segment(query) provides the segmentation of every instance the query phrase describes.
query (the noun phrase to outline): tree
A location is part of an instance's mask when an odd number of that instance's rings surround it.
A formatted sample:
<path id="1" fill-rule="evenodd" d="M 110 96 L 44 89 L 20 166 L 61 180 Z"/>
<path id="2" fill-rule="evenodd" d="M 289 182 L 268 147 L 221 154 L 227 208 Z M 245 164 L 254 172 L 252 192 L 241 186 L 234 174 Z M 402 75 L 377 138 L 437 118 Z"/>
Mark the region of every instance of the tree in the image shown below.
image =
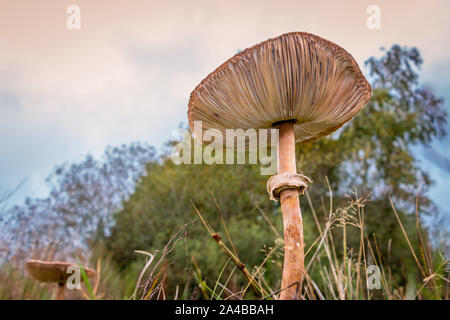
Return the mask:
<path id="1" fill-rule="evenodd" d="M 67 254 L 78 248 L 87 249 L 89 243 L 103 237 L 109 232 L 109 228 L 113 225 L 113 213 L 121 209 L 122 203 L 133 192 L 135 184 L 145 173 L 146 165 L 155 160 L 155 149 L 145 144 L 135 143 L 118 147 L 107 147 L 100 161 L 89 155 L 83 160 L 77 163 L 58 165 L 46 180 L 50 187 L 50 193 L 48 197 L 41 199 L 33 199 L 27 198 L 24 205 L 13 207 L 5 212 L 2 220 L 0 241 L 7 247 L 8 254 L 17 253 L 22 253 L 26 256 L 53 243 L 57 244 L 61 250 L 60 254 Z"/>

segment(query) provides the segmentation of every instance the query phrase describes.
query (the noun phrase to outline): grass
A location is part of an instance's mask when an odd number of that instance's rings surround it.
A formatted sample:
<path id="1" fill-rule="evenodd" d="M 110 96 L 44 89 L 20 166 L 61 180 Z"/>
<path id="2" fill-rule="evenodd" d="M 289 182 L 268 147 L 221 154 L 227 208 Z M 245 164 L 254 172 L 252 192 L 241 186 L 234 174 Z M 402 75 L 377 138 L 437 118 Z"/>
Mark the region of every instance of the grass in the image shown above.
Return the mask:
<path id="1" fill-rule="evenodd" d="M 434 248 L 427 242 L 420 223 L 419 210 L 419 193 L 416 201 L 415 224 L 417 235 L 417 241 L 411 240 L 391 198 L 392 217 L 399 225 L 403 238 L 409 249 L 417 271 L 409 275 L 407 285 L 399 285 L 393 275 L 389 262 L 394 253 L 390 252 L 391 242 L 388 242 L 388 253 L 382 253 L 380 239 L 374 234 L 367 234 L 364 208 L 370 198 L 359 196 L 355 191 L 345 207 L 334 208 L 331 187 L 328 207 L 323 203 L 319 212 L 314 206 L 307 191 L 304 202 L 313 216 L 318 236 L 305 250 L 306 277 L 298 289 L 301 299 L 322 300 L 328 299 L 343 300 L 378 299 L 448 299 L 450 286 L 449 271 L 449 261 L 438 247 Z M 262 299 L 277 299 L 282 289 L 270 286 L 265 278 L 268 264 L 274 256 L 279 256 L 283 250 L 283 241 L 281 235 L 264 211 L 255 202 L 254 206 L 273 233 L 273 245 L 264 248 L 264 259 L 257 265 L 250 269 L 240 258 L 236 247 L 221 212 L 219 204 L 213 196 L 224 232 L 225 238 L 218 234 L 192 202 L 192 207 L 206 231 L 226 258 L 226 263 L 217 266 L 219 273 L 217 279 L 205 279 L 193 255 L 186 263 L 187 281 L 177 285 L 174 292 L 167 292 L 168 271 L 171 264 L 169 257 L 177 243 L 184 242 L 187 250 L 186 228 L 189 224 L 183 225 L 170 239 L 164 248 L 152 253 L 138 250 L 134 252 L 146 260 L 140 260 L 126 271 L 116 269 L 111 262 L 111 254 L 100 250 L 102 257 L 97 260 L 97 277 L 92 284 L 81 267 L 83 285 L 81 291 L 69 293 L 68 298 L 73 299 L 216 299 L 220 300 L 257 298 Z M 41 284 L 29 277 L 21 264 L 17 263 L 3 263 L 0 267 L 0 299 L 54 299 L 54 284 Z M 230 285 L 239 272 L 246 281 L 237 289 Z M 356 230 L 359 234 L 359 242 L 349 242 L 348 233 Z M 372 283 L 379 288 L 369 287 Z M 80 259 L 76 262 L 81 265 Z"/>
<path id="2" fill-rule="evenodd" d="M 330 202 L 328 211 L 323 207 L 323 213 L 326 218 L 325 225 L 321 225 L 308 193 L 306 197 L 315 221 L 319 236 L 306 251 L 305 255 L 307 263 L 306 269 L 307 274 L 298 291 L 302 293 L 301 299 L 323 300 L 328 299 L 345 300 L 374 299 L 448 299 L 449 289 L 449 279 L 448 260 L 443 253 L 432 249 L 430 245 L 425 243 L 419 217 L 419 194 L 416 203 L 416 228 L 418 240 L 418 248 L 414 249 L 393 202 L 389 196 L 394 219 L 396 219 L 419 272 L 418 278 L 410 280 L 406 288 L 399 286 L 394 277 L 386 257 L 382 256 L 379 241 L 374 234 L 370 236 L 366 234 L 364 208 L 369 198 L 359 197 L 356 191 L 347 206 L 333 210 L 333 200 L 331 188 L 329 188 Z M 231 248 L 225 244 L 220 235 L 215 232 L 195 206 L 192 205 L 207 231 L 223 252 L 235 266 L 249 281 L 240 292 L 228 292 L 226 299 L 234 297 L 244 298 L 250 285 L 262 299 L 276 299 L 284 288 L 277 291 L 269 287 L 264 280 L 263 267 L 273 253 L 277 250 L 278 246 L 273 247 L 253 273 L 249 272 L 238 256 L 228 232 L 226 232 Z M 348 247 L 347 233 L 349 228 L 356 228 L 360 232 L 359 243 L 353 248 Z M 278 244 L 282 242 L 279 232 L 275 229 L 265 213 L 259 207 L 258 209 L 278 239 Z M 338 230 L 340 234 L 342 252 L 337 254 L 336 232 L 332 233 L 331 230 Z M 209 289 L 208 284 L 198 276 L 198 285 Z M 214 286 L 227 287 L 219 282 L 223 273 L 223 269 Z M 211 294 L 206 293 L 206 298 L 223 298 L 215 295 L 214 289 Z M 420 261 L 416 252 L 420 252 Z M 375 284 L 375 290 L 371 284 Z"/>

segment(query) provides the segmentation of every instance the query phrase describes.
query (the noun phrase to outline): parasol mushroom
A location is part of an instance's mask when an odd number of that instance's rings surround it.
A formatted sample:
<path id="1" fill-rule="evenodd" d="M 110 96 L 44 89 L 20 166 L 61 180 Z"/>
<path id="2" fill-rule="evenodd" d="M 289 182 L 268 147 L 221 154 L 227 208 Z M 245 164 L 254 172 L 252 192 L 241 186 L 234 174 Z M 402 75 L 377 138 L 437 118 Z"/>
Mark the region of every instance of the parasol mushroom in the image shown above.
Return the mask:
<path id="1" fill-rule="evenodd" d="M 71 275 L 72 274 L 67 272 L 67 269 L 72 266 L 77 266 L 76 264 L 67 262 L 50 262 L 38 260 L 28 260 L 26 263 L 26 267 L 29 273 L 37 280 L 43 282 L 47 282 L 58 283 L 58 287 L 57 291 L 56 300 L 64 300 L 64 290 L 66 282 Z M 97 273 L 92 269 L 84 267 L 83 268 L 88 278 L 89 277 L 94 277 Z"/>
<path id="2" fill-rule="evenodd" d="M 308 33 L 292 32 L 263 42 L 238 53 L 220 66 L 203 80 L 190 95 L 188 114 L 191 130 L 196 121 L 202 121 L 202 131 L 210 129 L 221 132 L 229 140 L 226 129 L 264 129 L 279 128 L 278 152 L 278 174 L 268 179 L 267 188 L 271 199 L 280 200 L 284 227 L 284 244 L 285 252 L 280 299 L 296 299 L 300 297 L 300 290 L 305 272 L 304 261 L 303 225 L 298 195 L 303 193 L 311 179 L 296 172 L 295 144 L 310 142 L 332 133 L 346 123 L 369 101 L 372 90 L 352 56 L 341 47 L 320 37 Z"/>

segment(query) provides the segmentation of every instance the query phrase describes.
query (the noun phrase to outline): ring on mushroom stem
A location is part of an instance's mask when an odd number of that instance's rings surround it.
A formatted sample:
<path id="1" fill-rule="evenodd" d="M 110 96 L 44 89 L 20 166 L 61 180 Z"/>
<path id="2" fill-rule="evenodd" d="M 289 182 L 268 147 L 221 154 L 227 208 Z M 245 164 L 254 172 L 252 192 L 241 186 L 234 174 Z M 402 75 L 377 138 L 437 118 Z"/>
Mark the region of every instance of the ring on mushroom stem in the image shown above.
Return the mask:
<path id="1" fill-rule="evenodd" d="M 275 127 L 279 129 L 278 154 L 278 179 L 272 178 L 268 182 L 276 180 L 285 183 L 276 185 L 279 195 L 283 217 L 285 254 L 280 299 L 296 299 L 301 297 L 301 285 L 305 274 L 304 260 L 303 224 L 298 195 L 310 181 L 307 177 L 297 174 L 295 154 L 295 145 L 316 140 L 337 130 L 352 118 L 370 99 L 372 90 L 352 56 L 341 47 L 325 39 L 308 33 L 292 32 L 264 41 L 237 54 L 225 62 L 203 80 L 190 95 L 188 111 L 189 124 L 192 130 L 194 121 L 202 121 L 202 130 L 214 129 L 223 132 L 225 137 L 226 129 L 258 129 Z M 267 186 L 271 199 L 276 191 Z"/>

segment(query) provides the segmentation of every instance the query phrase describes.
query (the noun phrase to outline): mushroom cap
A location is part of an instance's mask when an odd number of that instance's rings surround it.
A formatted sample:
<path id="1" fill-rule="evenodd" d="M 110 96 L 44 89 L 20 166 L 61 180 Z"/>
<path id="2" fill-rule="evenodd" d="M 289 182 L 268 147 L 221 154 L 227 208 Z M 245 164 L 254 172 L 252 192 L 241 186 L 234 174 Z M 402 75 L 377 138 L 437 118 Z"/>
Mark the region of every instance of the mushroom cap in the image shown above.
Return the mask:
<path id="1" fill-rule="evenodd" d="M 67 273 L 67 268 L 71 266 L 78 266 L 77 264 L 68 262 L 58 262 L 60 261 L 50 262 L 38 260 L 30 260 L 26 262 L 26 267 L 29 273 L 37 280 L 44 282 L 52 282 L 65 283 L 72 273 Z M 89 268 L 83 267 L 88 277 L 93 277 L 96 273 L 93 269 Z"/>
<path id="2" fill-rule="evenodd" d="M 202 121 L 202 131 L 209 129 L 220 131 L 225 140 L 235 141 L 235 135 L 225 134 L 227 129 L 254 129 L 271 128 L 284 121 L 293 121 L 296 143 L 306 143 L 327 135 L 338 129 L 353 117 L 370 99 L 372 90 L 353 57 L 341 47 L 316 35 L 302 32 L 292 32 L 264 41 L 237 54 L 225 62 L 203 80 L 190 95 L 188 112 L 189 124 L 193 131 L 195 121 Z"/>

